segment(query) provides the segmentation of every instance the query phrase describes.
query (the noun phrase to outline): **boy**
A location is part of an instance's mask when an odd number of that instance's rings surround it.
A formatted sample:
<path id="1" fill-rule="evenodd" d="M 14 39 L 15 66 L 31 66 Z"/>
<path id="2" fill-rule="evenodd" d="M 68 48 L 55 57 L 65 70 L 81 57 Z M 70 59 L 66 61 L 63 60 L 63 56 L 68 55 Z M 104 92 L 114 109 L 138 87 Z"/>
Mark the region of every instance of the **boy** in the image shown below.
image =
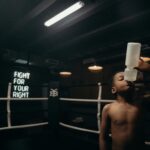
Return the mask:
<path id="1" fill-rule="evenodd" d="M 125 81 L 124 78 L 124 72 L 119 72 L 114 75 L 112 85 L 112 93 L 116 95 L 116 101 L 110 104 L 106 105 L 103 109 L 102 113 L 102 117 L 100 133 L 100 139 L 99 137 L 100 143 L 100 150 L 108 150 L 109 148 L 107 141 L 108 141 L 109 136 L 109 132 L 111 129 L 111 136 L 112 140 L 111 149 L 114 150 L 144 150 L 145 145 L 144 144 L 144 140 L 142 122 L 142 112 L 143 114 L 141 107 L 137 102 L 139 100 L 135 99 L 134 100 L 135 91 L 135 87 L 133 82 Z M 140 70 L 150 70 L 150 65 L 140 60 L 138 68 Z"/>

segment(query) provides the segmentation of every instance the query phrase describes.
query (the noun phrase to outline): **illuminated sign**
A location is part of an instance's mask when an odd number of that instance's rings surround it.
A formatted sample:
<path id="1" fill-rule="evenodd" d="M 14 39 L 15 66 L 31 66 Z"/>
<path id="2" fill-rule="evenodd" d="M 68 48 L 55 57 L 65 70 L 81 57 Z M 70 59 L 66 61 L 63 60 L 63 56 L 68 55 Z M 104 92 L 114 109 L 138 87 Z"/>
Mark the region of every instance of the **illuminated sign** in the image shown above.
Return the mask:
<path id="1" fill-rule="evenodd" d="M 13 88 L 12 97 L 17 98 L 28 98 L 29 96 L 29 86 L 27 85 L 25 85 L 27 79 L 28 81 L 30 78 L 30 73 L 26 72 L 27 73 L 23 72 L 14 71 L 13 78 Z"/>

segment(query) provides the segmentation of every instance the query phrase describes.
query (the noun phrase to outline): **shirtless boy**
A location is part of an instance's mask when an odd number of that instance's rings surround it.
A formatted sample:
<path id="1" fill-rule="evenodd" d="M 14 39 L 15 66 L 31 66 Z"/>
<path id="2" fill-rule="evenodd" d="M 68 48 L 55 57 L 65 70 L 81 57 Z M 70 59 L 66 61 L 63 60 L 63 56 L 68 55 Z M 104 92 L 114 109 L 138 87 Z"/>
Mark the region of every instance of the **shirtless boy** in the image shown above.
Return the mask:
<path id="1" fill-rule="evenodd" d="M 102 120 L 101 125 L 99 143 L 100 141 L 100 150 L 106 150 L 110 149 L 107 147 L 109 147 L 107 142 L 109 137 L 109 133 L 111 133 L 112 142 L 111 147 L 112 150 L 144 150 L 144 142 L 142 122 L 142 111 L 141 106 L 137 103 L 137 99 L 134 99 L 135 88 L 133 82 L 125 81 L 124 78 L 124 74 L 123 72 L 119 72 L 114 75 L 112 85 L 112 93 L 116 95 L 116 101 L 110 104 L 104 106 L 102 113 Z M 140 60 L 139 66 L 138 68 L 142 70 L 150 70 L 150 65 L 145 63 L 144 62 Z"/>

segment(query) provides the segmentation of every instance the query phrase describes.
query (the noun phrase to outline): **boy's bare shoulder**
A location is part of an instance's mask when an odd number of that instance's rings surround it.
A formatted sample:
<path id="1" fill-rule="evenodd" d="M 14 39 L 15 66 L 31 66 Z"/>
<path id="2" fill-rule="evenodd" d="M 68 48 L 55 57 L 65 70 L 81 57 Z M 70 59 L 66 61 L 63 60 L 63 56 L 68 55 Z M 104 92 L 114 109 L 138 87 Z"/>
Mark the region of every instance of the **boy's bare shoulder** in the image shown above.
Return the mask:
<path id="1" fill-rule="evenodd" d="M 109 111 L 111 107 L 115 104 L 115 102 L 111 102 L 113 103 L 106 104 L 103 109 L 103 111 Z"/>
<path id="2" fill-rule="evenodd" d="M 117 105 L 117 102 L 115 101 L 111 103 L 105 105 L 103 109 L 103 112 L 109 112 L 111 108 L 112 108 Z"/>

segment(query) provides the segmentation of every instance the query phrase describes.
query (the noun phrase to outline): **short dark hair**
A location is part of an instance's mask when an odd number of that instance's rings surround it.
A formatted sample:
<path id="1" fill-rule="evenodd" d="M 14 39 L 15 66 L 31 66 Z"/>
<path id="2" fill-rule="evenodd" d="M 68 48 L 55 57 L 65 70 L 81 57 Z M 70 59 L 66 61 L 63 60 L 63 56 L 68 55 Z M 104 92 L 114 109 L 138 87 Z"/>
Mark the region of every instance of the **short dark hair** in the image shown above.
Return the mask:
<path id="1" fill-rule="evenodd" d="M 123 72 L 125 71 L 120 70 L 122 71 L 118 71 L 113 74 L 111 80 L 111 88 L 114 84 L 116 74 Z"/>

